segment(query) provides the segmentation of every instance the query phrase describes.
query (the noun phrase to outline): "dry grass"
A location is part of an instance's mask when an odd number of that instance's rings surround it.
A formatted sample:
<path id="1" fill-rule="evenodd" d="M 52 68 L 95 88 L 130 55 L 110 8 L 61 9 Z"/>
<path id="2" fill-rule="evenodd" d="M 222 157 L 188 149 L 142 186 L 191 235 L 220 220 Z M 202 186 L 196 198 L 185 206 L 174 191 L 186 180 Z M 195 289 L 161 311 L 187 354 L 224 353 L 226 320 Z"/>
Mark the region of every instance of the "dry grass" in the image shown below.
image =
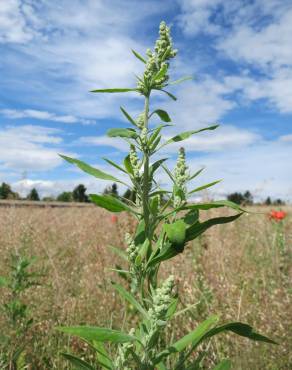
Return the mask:
<path id="1" fill-rule="evenodd" d="M 276 370 L 289 369 L 292 362 L 288 347 L 291 342 L 291 317 L 289 277 L 291 262 L 292 230 L 291 217 L 292 210 L 287 208 L 290 215 L 284 222 L 285 247 L 281 248 L 276 237 L 276 226 L 268 220 L 265 215 L 246 214 L 233 224 L 214 227 L 208 234 L 187 247 L 184 253 L 166 264 L 162 273 L 166 275 L 172 272 L 176 275 L 183 306 L 196 303 L 194 309 L 182 319 L 173 324 L 177 336 L 181 335 L 211 313 L 218 313 L 223 320 L 240 320 L 250 323 L 264 333 L 280 342 L 280 346 L 273 346 L 251 342 L 234 336 L 221 336 L 212 343 L 213 354 L 212 358 L 228 355 L 233 359 L 235 369 L 250 370 L 265 369 Z M 27 254 L 37 256 L 36 268 L 45 274 L 41 286 L 31 290 L 27 300 L 31 303 L 35 321 L 31 334 L 32 340 L 30 345 L 31 369 L 68 369 L 67 365 L 59 358 L 58 353 L 69 345 L 72 350 L 83 351 L 78 341 L 67 342 L 68 338 L 56 332 L 53 327 L 60 324 L 88 324 L 118 326 L 125 325 L 126 319 L 132 317 L 129 307 L 126 312 L 119 299 L 110 288 L 110 280 L 117 277 L 107 267 L 113 267 L 118 262 L 108 249 L 108 245 L 123 246 L 124 233 L 134 228 L 133 222 L 127 215 L 119 216 L 117 223 L 112 223 L 109 212 L 89 207 L 82 208 L 0 208 L 0 246 L 1 250 L 0 275 L 6 274 L 10 253 L 24 248 Z M 0 319 L 0 323 L 5 331 L 5 324 Z M 266 213 L 269 208 L 262 208 Z"/>

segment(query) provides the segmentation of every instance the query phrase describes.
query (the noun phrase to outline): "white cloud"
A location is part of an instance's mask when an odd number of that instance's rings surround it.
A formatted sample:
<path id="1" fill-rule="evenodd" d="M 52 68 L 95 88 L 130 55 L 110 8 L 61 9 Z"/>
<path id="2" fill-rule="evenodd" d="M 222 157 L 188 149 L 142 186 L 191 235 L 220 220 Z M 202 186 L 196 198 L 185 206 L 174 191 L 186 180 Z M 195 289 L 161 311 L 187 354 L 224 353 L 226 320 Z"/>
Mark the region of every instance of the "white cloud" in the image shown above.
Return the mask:
<path id="1" fill-rule="evenodd" d="M 1 109 L 0 112 L 3 116 L 10 119 L 33 118 L 33 119 L 51 121 L 55 122 L 68 123 L 94 124 L 95 122 L 96 121 L 75 117 L 77 116 L 67 115 L 56 115 L 55 113 L 51 113 L 46 111 L 42 111 L 30 109 L 21 110 L 11 109 Z"/>
<path id="2" fill-rule="evenodd" d="M 44 171 L 52 169 L 56 167 L 61 163 L 61 159 L 57 156 L 57 148 L 60 150 L 59 146 L 62 142 L 62 138 L 58 135 L 62 132 L 56 129 L 39 126 L 26 125 L 24 126 L 9 126 L 0 130 L 0 162 L 3 168 L 13 170 L 24 171 L 28 170 L 33 171 Z"/>

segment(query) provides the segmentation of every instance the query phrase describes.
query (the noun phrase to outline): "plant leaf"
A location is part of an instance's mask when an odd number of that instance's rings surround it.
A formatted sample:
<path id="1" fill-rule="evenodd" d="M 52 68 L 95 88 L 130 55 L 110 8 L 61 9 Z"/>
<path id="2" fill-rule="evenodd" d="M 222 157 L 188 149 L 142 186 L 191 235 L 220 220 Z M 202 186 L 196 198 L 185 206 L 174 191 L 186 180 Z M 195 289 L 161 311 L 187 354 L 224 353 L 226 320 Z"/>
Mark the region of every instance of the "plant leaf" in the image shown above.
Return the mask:
<path id="1" fill-rule="evenodd" d="M 165 122 L 171 122 L 171 118 L 169 116 L 167 112 L 161 109 L 156 109 L 158 110 L 153 111 L 151 115 L 152 116 L 153 114 L 157 114 L 162 121 Z"/>
<path id="2" fill-rule="evenodd" d="M 107 89 L 98 89 L 92 90 L 89 92 L 98 93 L 121 93 L 126 92 L 137 91 L 137 89 L 133 88 L 111 88 Z"/>
<path id="3" fill-rule="evenodd" d="M 104 208 L 112 212 L 121 212 L 126 211 L 130 212 L 135 213 L 129 206 L 121 201 L 117 198 L 110 195 L 104 195 L 90 194 L 89 196 L 91 201 L 97 205 L 102 208 Z"/>
<path id="4" fill-rule="evenodd" d="M 129 122 L 133 124 L 133 125 L 137 127 L 137 123 L 135 121 L 127 112 L 123 107 L 120 107 L 120 109 Z"/>
<path id="5" fill-rule="evenodd" d="M 235 220 L 240 217 L 243 213 L 239 213 L 239 214 L 233 216 L 223 217 L 219 217 L 210 219 L 202 223 L 198 222 L 189 227 L 186 231 L 186 241 L 189 241 L 195 239 L 209 228 L 215 225 L 227 223 L 231 222 Z"/>
<path id="6" fill-rule="evenodd" d="M 222 181 L 223 180 L 219 180 L 212 182 L 196 188 L 189 192 L 188 194 L 192 194 L 192 193 L 200 191 L 213 186 L 214 185 Z"/>
<path id="7" fill-rule="evenodd" d="M 233 202 L 226 200 L 217 200 L 219 201 L 214 201 L 209 203 L 189 204 L 184 207 L 184 209 L 195 209 L 208 210 L 213 208 L 228 207 L 235 210 L 239 212 L 248 212 L 243 209 L 237 204 Z"/>
<path id="8" fill-rule="evenodd" d="M 184 246 L 186 237 L 186 225 L 182 219 L 181 219 L 169 224 L 164 224 L 164 229 L 169 240 L 175 247 L 180 248 Z"/>
<path id="9" fill-rule="evenodd" d="M 229 359 L 225 359 L 223 360 L 219 363 L 219 364 L 215 366 L 216 367 L 212 369 L 214 370 L 230 370 L 231 368 L 231 361 Z"/>
<path id="10" fill-rule="evenodd" d="M 131 342 L 137 340 L 137 338 L 133 336 L 123 332 L 115 330 L 104 328 L 89 326 L 76 326 L 72 327 L 57 327 L 57 330 L 72 335 L 76 336 L 86 341 L 91 342 L 93 341 L 102 342 L 122 343 Z"/>
<path id="11" fill-rule="evenodd" d="M 97 353 L 96 356 L 97 360 L 102 367 L 103 370 L 105 369 L 109 369 L 111 370 L 113 369 L 113 365 L 112 361 L 109 356 L 107 352 L 103 343 L 101 342 L 92 341 L 94 342 L 92 344 Z"/>
<path id="12" fill-rule="evenodd" d="M 168 140 L 167 141 L 163 146 L 169 144 L 173 142 L 177 142 L 182 141 L 189 138 L 191 136 L 200 132 L 208 130 L 214 130 L 220 125 L 213 125 L 199 130 L 195 130 L 183 132 L 175 136 Z"/>
<path id="13" fill-rule="evenodd" d="M 192 80 L 194 78 L 191 76 L 186 76 L 179 79 L 171 82 L 168 82 L 168 85 L 175 85 L 188 80 Z"/>
<path id="14" fill-rule="evenodd" d="M 217 323 L 217 322 L 219 318 L 215 315 L 210 317 L 197 326 L 197 328 L 183 337 L 173 344 L 167 349 L 163 351 L 159 354 L 155 360 L 155 363 L 159 363 L 162 359 L 170 355 L 170 354 L 180 352 L 190 345 L 194 348 L 198 345 L 204 336 L 208 331 L 210 327 Z"/>
<path id="15" fill-rule="evenodd" d="M 103 159 L 108 163 L 117 169 L 125 173 L 127 173 L 123 168 L 111 160 L 107 158 L 104 157 Z"/>
<path id="16" fill-rule="evenodd" d="M 177 99 L 174 95 L 165 90 L 161 89 L 160 91 L 162 91 L 169 96 L 172 100 L 176 101 Z"/>
<path id="17" fill-rule="evenodd" d="M 131 49 L 133 54 L 135 55 L 137 59 L 138 59 L 144 63 L 146 64 L 146 60 L 137 52 L 135 50 Z"/>
<path id="18" fill-rule="evenodd" d="M 240 336 L 242 336 L 255 341 L 260 341 L 272 344 L 277 344 L 276 342 L 272 340 L 267 337 L 260 334 L 254 331 L 253 327 L 247 324 L 239 322 L 232 322 L 226 324 L 219 327 L 214 328 L 207 332 L 202 339 L 203 340 L 211 337 L 225 331 L 230 331 Z"/>
<path id="19" fill-rule="evenodd" d="M 90 364 L 79 358 L 70 354 L 65 353 L 61 353 L 61 355 L 65 358 L 73 365 L 75 369 L 82 370 L 95 370 L 95 368 L 90 365 Z M 109 369 L 111 369 L 110 367 Z"/>
<path id="20" fill-rule="evenodd" d="M 147 312 L 140 304 L 131 293 L 127 291 L 124 287 L 119 284 L 112 282 L 113 287 L 115 288 L 122 298 L 123 298 L 135 307 L 144 317 L 144 318 L 149 319 L 148 313 Z"/>
<path id="21" fill-rule="evenodd" d="M 166 161 L 169 158 L 162 158 L 164 159 L 160 159 L 153 163 L 150 167 L 149 171 L 151 175 L 152 177 L 154 173 L 159 167 L 160 167 L 162 163 Z"/>
<path id="22" fill-rule="evenodd" d="M 198 176 L 205 168 L 204 167 L 202 168 L 189 177 L 189 180 L 191 180 Z"/>
<path id="23" fill-rule="evenodd" d="M 89 165 L 84 162 L 77 159 L 71 158 L 64 155 L 59 155 L 68 162 L 74 164 L 78 167 L 83 171 L 97 178 L 104 180 L 108 180 L 116 182 L 122 183 L 124 183 L 115 177 L 104 172 L 93 167 Z"/>
<path id="24" fill-rule="evenodd" d="M 136 139 L 138 136 L 135 130 L 130 128 L 112 128 L 114 129 L 109 129 L 107 132 L 107 136 L 112 137 L 118 137 L 131 138 Z"/>

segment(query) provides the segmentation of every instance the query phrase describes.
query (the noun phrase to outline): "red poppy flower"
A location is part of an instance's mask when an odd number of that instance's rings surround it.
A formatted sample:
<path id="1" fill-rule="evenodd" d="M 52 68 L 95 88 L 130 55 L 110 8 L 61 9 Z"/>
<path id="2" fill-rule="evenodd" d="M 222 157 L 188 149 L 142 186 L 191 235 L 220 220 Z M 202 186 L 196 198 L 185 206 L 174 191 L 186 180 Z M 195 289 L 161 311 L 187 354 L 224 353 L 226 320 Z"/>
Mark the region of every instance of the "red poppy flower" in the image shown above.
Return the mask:
<path id="1" fill-rule="evenodd" d="M 269 213 L 269 217 L 271 220 L 280 221 L 284 219 L 286 217 L 287 213 L 283 211 L 277 211 L 273 210 Z"/>
<path id="2" fill-rule="evenodd" d="M 111 223 L 115 224 L 116 222 L 117 224 L 118 218 L 117 216 L 113 214 L 112 216 L 111 214 Z"/>

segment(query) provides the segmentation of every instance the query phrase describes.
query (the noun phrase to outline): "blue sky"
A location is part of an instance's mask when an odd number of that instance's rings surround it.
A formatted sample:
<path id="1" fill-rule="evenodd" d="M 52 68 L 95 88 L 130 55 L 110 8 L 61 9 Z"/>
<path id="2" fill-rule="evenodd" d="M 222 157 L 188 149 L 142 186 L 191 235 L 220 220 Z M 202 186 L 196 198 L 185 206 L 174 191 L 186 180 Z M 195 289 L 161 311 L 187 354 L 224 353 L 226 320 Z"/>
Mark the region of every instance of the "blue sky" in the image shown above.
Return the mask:
<path id="1" fill-rule="evenodd" d="M 142 110 L 143 99 L 133 95 L 98 95 L 88 93 L 90 89 L 112 87 L 132 87 L 135 83 L 134 73 L 141 73 L 143 65 L 131 54 L 131 48 L 143 53 L 147 47 L 152 47 L 157 35 L 158 26 L 161 19 L 171 25 L 173 40 L 180 53 L 172 65 L 172 77 L 192 74 L 194 79 L 171 90 L 179 98 L 176 103 L 161 97 L 155 97 L 152 107 L 160 107 L 168 110 L 176 127 L 165 131 L 165 138 L 179 131 L 200 128 L 213 123 L 221 123 L 217 132 L 203 133 L 185 142 L 190 170 L 206 167 L 199 183 L 223 179 L 213 190 L 214 197 L 224 197 L 229 192 L 251 190 L 258 199 L 268 196 L 292 199 L 292 16 L 292 0 L 163 0 L 159 1 L 129 0 L 90 0 L 5 0 L 0 3 L 0 180 L 11 183 L 13 188 L 24 195 L 33 185 L 44 195 L 54 195 L 64 190 L 69 190 L 82 181 L 90 192 L 102 190 L 107 184 L 84 175 L 63 162 L 56 153 L 62 153 L 77 157 L 109 172 L 110 170 L 101 157 L 108 156 L 118 161 L 124 157 L 126 148 L 123 142 L 104 136 L 108 128 L 126 125 L 118 109 L 121 104 L 135 116 Z M 170 159 L 170 169 L 174 166 L 178 146 L 174 145 L 164 152 Z M 161 172 L 159 181 L 167 184 L 167 178 Z"/>

